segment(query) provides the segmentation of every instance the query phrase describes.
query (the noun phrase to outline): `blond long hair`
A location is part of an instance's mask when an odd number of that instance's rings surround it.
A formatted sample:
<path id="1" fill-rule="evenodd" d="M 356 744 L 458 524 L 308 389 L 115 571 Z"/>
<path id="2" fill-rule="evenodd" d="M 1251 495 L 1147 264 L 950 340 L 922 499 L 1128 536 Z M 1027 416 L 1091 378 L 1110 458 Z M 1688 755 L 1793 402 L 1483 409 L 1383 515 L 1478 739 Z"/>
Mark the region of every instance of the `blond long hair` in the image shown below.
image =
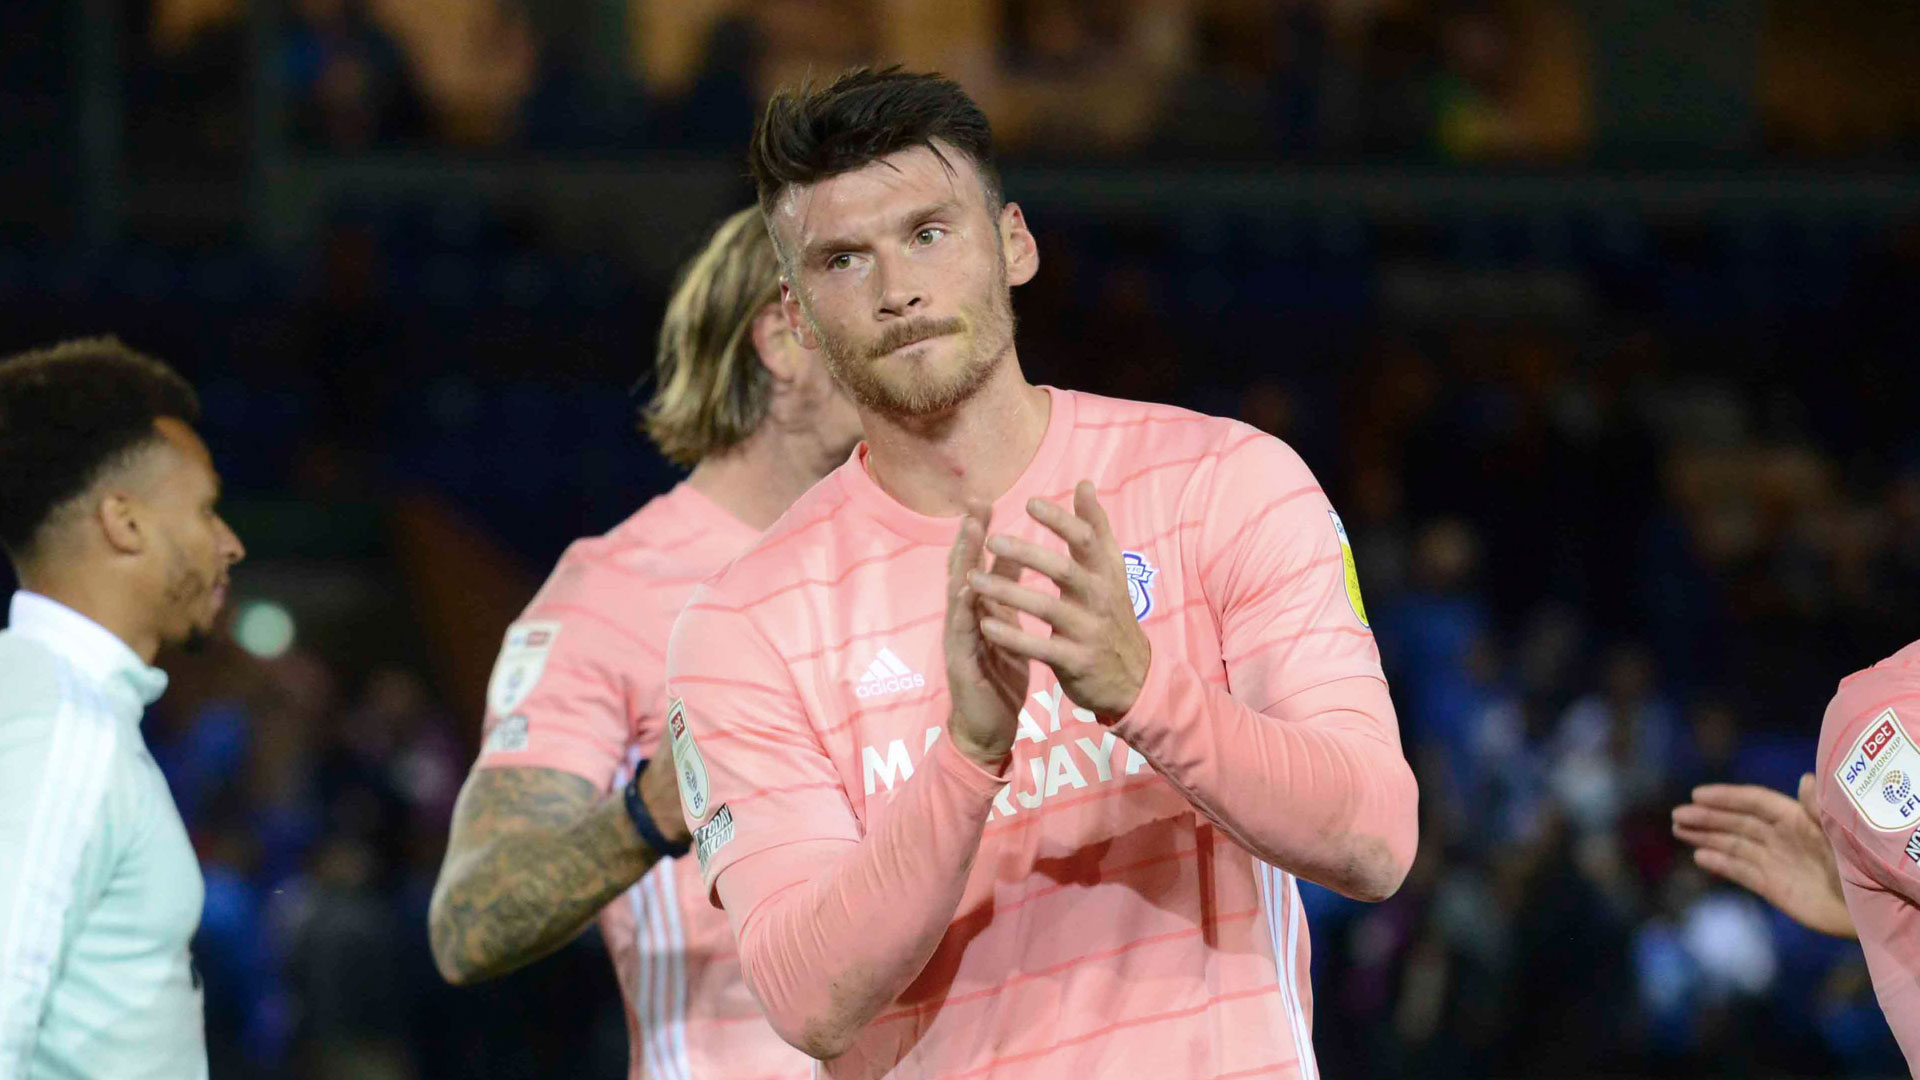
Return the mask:
<path id="1" fill-rule="evenodd" d="M 750 207 L 731 215 L 717 228 L 703 249 L 682 270 L 661 324 L 655 360 L 655 389 L 641 416 L 644 431 L 668 458 L 688 468 L 745 440 L 765 420 L 771 395 L 771 377 L 759 358 L 752 336 L 752 326 L 761 309 L 779 299 L 779 270 L 775 251 L 758 208 Z"/>

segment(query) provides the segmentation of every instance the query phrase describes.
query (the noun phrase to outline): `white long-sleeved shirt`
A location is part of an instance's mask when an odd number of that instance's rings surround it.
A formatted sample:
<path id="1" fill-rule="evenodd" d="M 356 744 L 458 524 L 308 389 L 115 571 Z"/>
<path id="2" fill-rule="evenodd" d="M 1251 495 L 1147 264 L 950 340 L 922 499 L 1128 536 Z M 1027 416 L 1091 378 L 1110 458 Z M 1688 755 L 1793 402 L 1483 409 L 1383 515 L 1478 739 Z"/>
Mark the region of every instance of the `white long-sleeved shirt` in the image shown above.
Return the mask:
<path id="1" fill-rule="evenodd" d="M 144 707 L 160 696 L 168 680 L 107 629 L 53 600 L 24 591 L 13 594 L 8 628 L 0 633 L 0 1078 L 28 1080 L 134 1079 L 203 1080 L 207 1075 L 201 993 L 188 950 L 202 911 L 204 888 L 198 864 L 166 782 L 148 751 L 139 727 Z"/>

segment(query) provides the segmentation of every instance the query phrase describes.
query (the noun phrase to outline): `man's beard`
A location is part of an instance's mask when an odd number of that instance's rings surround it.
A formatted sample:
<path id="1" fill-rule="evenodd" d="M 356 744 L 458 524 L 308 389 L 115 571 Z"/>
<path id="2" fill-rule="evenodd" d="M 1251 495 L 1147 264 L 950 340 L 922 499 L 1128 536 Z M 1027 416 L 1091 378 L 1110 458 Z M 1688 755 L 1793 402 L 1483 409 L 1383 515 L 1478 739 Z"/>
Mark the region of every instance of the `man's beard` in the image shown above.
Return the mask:
<path id="1" fill-rule="evenodd" d="M 166 602 L 184 618 L 186 626 L 182 635 L 169 642 L 192 654 L 202 651 L 213 637 L 212 629 L 201 625 L 194 612 L 219 585 L 219 576 L 203 574 L 186 566 L 175 550 L 176 564 L 165 590 Z M 220 613 L 217 609 L 209 614 L 211 619 L 217 619 Z"/>
<path id="2" fill-rule="evenodd" d="M 214 637 L 212 630 L 195 625 L 190 627 L 185 638 L 179 643 L 178 647 L 187 654 L 196 655 L 204 653 L 208 648 Z"/>
<path id="3" fill-rule="evenodd" d="M 893 324 L 871 343 L 852 342 L 822 334 L 821 339 L 829 372 L 861 408 L 883 415 L 911 419 L 943 415 L 973 396 L 988 381 L 1002 356 L 1012 346 L 1014 325 L 1010 294 L 1003 266 L 987 303 L 964 309 L 962 315 L 939 320 L 919 318 Z M 935 376 L 886 377 L 879 369 L 884 357 L 900 347 L 919 338 L 968 332 L 970 349 L 957 370 Z"/>

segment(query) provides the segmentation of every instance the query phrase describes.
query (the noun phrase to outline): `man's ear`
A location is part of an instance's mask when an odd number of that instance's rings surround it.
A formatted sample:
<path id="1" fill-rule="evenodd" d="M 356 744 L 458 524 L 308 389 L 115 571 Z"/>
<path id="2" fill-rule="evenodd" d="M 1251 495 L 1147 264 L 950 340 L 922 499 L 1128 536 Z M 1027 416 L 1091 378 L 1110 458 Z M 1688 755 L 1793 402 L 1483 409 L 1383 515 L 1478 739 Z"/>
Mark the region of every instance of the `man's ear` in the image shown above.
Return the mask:
<path id="1" fill-rule="evenodd" d="M 797 293 L 789 282 L 783 278 L 781 285 L 781 307 L 785 314 L 788 327 L 804 348 L 811 350 L 820 348 L 820 343 L 800 304 Z"/>
<path id="2" fill-rule="evenodd" d="M 753 317 L 749 330 L 757 356 L 776 383 L 786 383 L 798 376 L 799 350 L 795 346 L 795 332 L 790 325 L 790 318 L 783 303 L 769 303 Z"/>
<path id="3" fill-rule="evenodd" d="M 1009 285 L 1016 286 L 1024 284 L 1034 277 L 1039 267 L 1037 244 L 1025 221 L 1023 211 L 1017 203 L 1007 202 L 1000 215 L 1000 234 L 1007 268 Z"/>
<path id="4" fill-rule="evenodd" d="M 144 550 L 148 537 L 139 507 L 130 495 L 119 491 L 110 491 L 100 497 L 95 507 L 94 516 L 109 547 L 116 553 L 134 555 Z"/>

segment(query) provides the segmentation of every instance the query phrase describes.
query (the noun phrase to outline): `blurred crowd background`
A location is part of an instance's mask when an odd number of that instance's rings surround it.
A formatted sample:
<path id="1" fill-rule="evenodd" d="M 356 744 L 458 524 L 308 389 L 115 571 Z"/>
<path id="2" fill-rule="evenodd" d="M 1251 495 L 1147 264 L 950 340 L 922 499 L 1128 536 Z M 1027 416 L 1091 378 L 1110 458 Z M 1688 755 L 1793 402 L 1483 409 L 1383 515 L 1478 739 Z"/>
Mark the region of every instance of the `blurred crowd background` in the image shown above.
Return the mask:
<path id="1" fill-rule="evenodd" d="M 673 268 L 721 215 L 751 200 L 741 153 L 757 105 L 773 87 L 871 60 L 950 72 L 988 109 L 1043 256 L 1041 275 L 1017 295 L 1022 359 L 1036 380 L 1241 417 L 1295 444 L 1343 509 L 1424 797 L 1422 855 L 1402 892 L 1372 907 L 1311 890 L 1317 1045 L 1328 1077 L 1899 1075 L 1856 945 L 1819 938 L 1695 869 L 1667 832 L 1667 809 L 1704 779 L 1795 786 L 1835 681 L 1920 635 L 1920 323 L 1920 6 L 1857 0 L 997 0 L 15 0 L 0 14 L 0 319 L 6 351 L 102 330 L 173 361 L 199 385 L 234 524 L 248 544 L 228 633 L 202 653 L 168 660 L 175 682 L 146 727 L 203 857 L 209 896 L 199 943 L 217 1078 L 621 1077 L 626 1054 L 620 999 L 594 933 L 531 970 L 474 990 L 441 986 L 426 948 L 425 909 L 500 633 L 571 537 L 606 530 L 676 477 L 633 430 L 633 399 Z"/>

